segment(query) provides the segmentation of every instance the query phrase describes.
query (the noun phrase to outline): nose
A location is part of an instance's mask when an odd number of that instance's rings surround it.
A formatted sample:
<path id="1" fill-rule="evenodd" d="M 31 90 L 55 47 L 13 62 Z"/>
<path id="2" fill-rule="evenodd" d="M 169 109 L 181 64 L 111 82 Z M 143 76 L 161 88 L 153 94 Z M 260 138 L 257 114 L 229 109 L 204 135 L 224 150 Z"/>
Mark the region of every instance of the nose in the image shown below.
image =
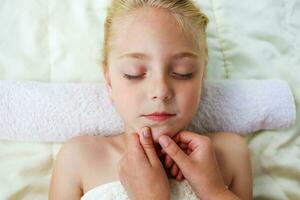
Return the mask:
<path id="1" fill-rule="evenodd" d="M 168 100 L 172 99 L 173 95 L 172 87 L 168 80 L 164 77 L 160 77 L 160 78 L 155 79 L 149 84 L 151 88 L 150 91 L 150 95 L 152 100 L 157 101 L 170 101 Z"/>

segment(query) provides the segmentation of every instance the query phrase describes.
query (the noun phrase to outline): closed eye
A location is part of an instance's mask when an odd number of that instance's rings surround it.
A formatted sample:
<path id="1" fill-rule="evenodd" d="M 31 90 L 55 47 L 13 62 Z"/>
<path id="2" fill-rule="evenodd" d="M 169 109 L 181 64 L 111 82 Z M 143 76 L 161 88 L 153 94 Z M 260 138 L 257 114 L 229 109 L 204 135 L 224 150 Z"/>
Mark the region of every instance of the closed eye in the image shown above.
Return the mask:
<path id="1" fill-rule="evenodd" d="M 173 74 L 176 78 L 185 79 L 183 80 L 190 79 L 194 76 L 194 73 L 183 74 L 173 73 Z"/>
<path id="2" fill-rule="evenodd" d="M 123 77 L 129 80 L 139 79 L 143 77 L 144 75 L 145 74 L 134 76 L 135 75 L 123 74 Z"/>
<path id="3" fill-rule="evenodd" d="M 194 74 L 194 73 L 183 74 L 173 73 L 172 73 L 175 78 L 177 78 L 185 80 L 193 78 Z M 123 74 L 123 77 L 129 80 L 135 80 L 143 78 L 145 74 L 137 75 L 135 75 Z"/>

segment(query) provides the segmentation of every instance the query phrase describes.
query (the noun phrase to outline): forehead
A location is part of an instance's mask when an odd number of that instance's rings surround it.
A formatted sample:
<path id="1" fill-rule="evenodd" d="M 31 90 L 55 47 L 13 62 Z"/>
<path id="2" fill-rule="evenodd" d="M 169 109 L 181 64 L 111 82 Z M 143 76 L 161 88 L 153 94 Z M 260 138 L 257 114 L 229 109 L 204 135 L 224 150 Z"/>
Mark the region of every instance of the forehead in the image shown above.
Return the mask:
<path id="1" fill-rule="evenodd" d="M 161 54 L 163 50 L 163 52 L 169 52 L 183 50 L 193 52 L 199 52 L 199 47 L 197 43 L 194 39 L 191 34 L 184 33 L 181 27 L 175 17 L 172 13 L 163 9 L 153 8 L 140 8 L 132 13 L 115 19 L 112 30 L 113 34 L 112 39 L 112 49 L 119 53 L 127 51 L 131 51 L 154 52 Z"/>

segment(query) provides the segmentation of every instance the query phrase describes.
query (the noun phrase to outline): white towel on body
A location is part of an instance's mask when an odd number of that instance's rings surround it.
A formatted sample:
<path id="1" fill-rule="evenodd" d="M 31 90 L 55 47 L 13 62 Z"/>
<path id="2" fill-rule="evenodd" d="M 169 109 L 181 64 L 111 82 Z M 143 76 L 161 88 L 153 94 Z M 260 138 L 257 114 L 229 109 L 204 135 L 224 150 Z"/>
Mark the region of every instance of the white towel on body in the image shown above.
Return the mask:
<path id="1" fill-rule="evenodd" d="M 121 183 L 120 181 L 114 181 L 101 185 L 97 186 L 86 192 L 81 198 L 81 200 L 97 200 L 101 199 L 118 200 L 129 200 L 129 198 L 125 189 Z M 174 179 L 169 179 L 170 191 L 170 200 L 199 200 L 199 199 L 194 192 L 192 188 L 189 184 L 186 179 L 182 181 L 181 182 Z"/>

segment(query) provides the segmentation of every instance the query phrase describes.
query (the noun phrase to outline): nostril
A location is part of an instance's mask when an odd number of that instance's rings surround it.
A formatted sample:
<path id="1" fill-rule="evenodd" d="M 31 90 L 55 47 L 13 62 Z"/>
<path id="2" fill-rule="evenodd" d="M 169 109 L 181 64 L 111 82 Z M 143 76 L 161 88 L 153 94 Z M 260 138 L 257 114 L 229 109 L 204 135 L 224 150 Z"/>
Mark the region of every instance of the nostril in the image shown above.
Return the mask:
<path id="1" fill-rule="evenodd" d="M 160 97 L 155 96 L 151 99 L 156 100 L 167 101 L 171 99 L 171 97 L 169 96 L 165 96 L 160 98 Z"/>

